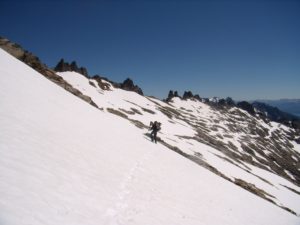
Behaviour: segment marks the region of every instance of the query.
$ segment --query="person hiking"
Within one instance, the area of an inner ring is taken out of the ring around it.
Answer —
[[[157,143],[157,132],[161,129],[160,127],[161,125],[162,124],[156,121],[153,123],[154,122],[150,122],[150,130],[152,130],[151,134],[150,132],[151,141]]]

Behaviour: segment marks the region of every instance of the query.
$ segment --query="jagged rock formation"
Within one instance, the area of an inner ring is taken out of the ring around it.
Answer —
[[[107,78],[104,78],[99,75],[96,75],[91,78],[93,79],[97,82],[99,87],[103,90],[110,90],[110,86],[107,82],[111,83]],[[106,82],[102,82],[104,81],[108,81]]]
[[[71,64],[68,64],[70,63],[64,61],[64,59],[61,59],[54,69],[56,72],[60,72],[73,71],[81,74],[87,77],[88,77],[88,73],[86,68],[84,67],[80,67],[80,69],[77,65],[76,61],[71,62]]]
[[[284,112],[286,112],[293,115],[298,117],[299,119],[300,117],[300,99],[281,99],[277,100],[258,100],[255,102],[259,102],[267,104],[267,105],[275,107]]]
[[[121,83],[116,82],[112,81],[105,77],[99,75],[95,75],[91,78],[94,79],[98,82],[99,87],[104,90],[109,90],[109,89],[106,85],[108,84],[103,82],[104,81],[109,82],[113,87],[122,89],[128,91],[132,91],[137,93],[143,96],[144,95],[142,89],[137,85],[135,85],[133,81],[129,78],[128,78]]]
[[[284,124],[288,126],[291,126],[296,129],[300,129],[300,122],[299,118],[295,116],[288,113],[284,112],[280,110],[276,107],[271,106],[267,104],[259,102],[253,102],[252,104],[256,111],[256,112],[261,114],[261,115],[266,117],[272,121],[278,122]]]
[[[0,37],[0,47],[7,52],[23,62],[37,71],[53,82],[62,87],[66,90],[77,96],[92,105],[97,107],[95,103],[91,100],[91,98],[87,96],[82,94],[80,91],[73,87],[69,84],[61,77],[56,74],[53,70],[49,69],[46,65],[41,62],[39,58],[32,53],[25,50],[19,45],[12,42],[7,39]]]
[[[178,97],[184,100],[191,99],[195,99],[199,101],[202,101],[201,97],[198,94],[194,95],[193,94],[191,91],[185,91],[182,97],[178,95],[178,92],[176,91],[173,92],[173,90],[170,90],[167,98],[165,101],[168,102],[172,100],[173,99],[171,98]]]
[[[117,83],[113,82],[113,84],[116,88],[120,88],[127,91],[132,91],[137,93],[141,95],[144,95],[142,90],[139,86],[135,85],[133,81],[129,78],[127,78],[127,79],[122,82],[124,83]]]
[[[235,103],[231,97],[227,97],[225,100],[227,105],[231,106],[235,106]]]
[[[172,101],[170,100],[174,97],[179,97],[178,92],[177,91],[173,92],[173,90],[170,90],[167,98],[165,101],[167,102]]]
[[[183,95],[183,99],[185,100],[193,98],[194,96],[191,91],[185,91]]]
[[[267,121],[272,121],[280,123],[298,130],[300,130],[300,122],[299,118],[288,113],[280,111],[278,108],[259,102],[250,103],[245,101],[244,101],[237,103],[237,107],[238,107],[246,111],[252,115],[257,115],[261,117],[263,119]]]
[[[231,107],[237,106],[237,107],[246,111],[250,114],[254,116],[255,115],[260,116],[260,118],[266,121],[271,121],[278,122],[287,126],[300,130],[300,122],[299,118],[290,114],[280,111],[278,108],[270,106],[266,104],[258,102],[250,103],[246,101],[242,101],[235,104],[234,100],[230,97],[227,97],[226,99],[214,97],[212,98],[202,98],[198,95],[193,95],[192,91],[184,91],[183,97],[179,96],[177,91],[170,90],[168,96],[165,100],[167,102],[171,102],[173,97],[178,97],[184,100],[195,99],[207,104],[214,108]],[[300,139],[295,141],[299,143]]]
[[[190,99],[195,99],[199,101],[201,101],[201,98],[198,94],[194,95],[193,94],[191,91],[185,91],[182,98],[185,100]]]
[[[134,84],[132,80],[129,78],[127,78],[121,85],[120,87],[124,90],[131,91],[133,91],[141,95],[143,95],[143,92],[141,88]]]
[[[248,112],[249,114],[254,115],[255,113],[254,107],[248,102],[246,101],[242,101],[237,103],[237,107],[238,107]]]

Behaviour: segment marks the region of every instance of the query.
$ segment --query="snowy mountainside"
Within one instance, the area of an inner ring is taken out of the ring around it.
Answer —
[[[129,224],[246,224],[299,224],[299,217],[290,212],[299,213],[299,180],[292,168],[300,169],[293,163],[299,160],[299,145],[290,140],[295,131],[276,123],[266,124],[247,115],[249,120],[254,120],[266,129],[274,148],[266,149],[265,157],[248,153],[239,144],[250,129],[245,121],[235,126],[236,121],[232,121],[230,126],[224,121],[220,123],[221,117],[232,113],[242,122],[240,115],[246,113],[234,108],[224,112],[215,110],[205,104],[191,100],[183,101],[175,97],[172,103],[168,104],[154,98],[144,97],[132,92],[116,89],[106,82],[104,90],[98,86],[98,82],[70,72],[58,74],[70,84],[91,98],[98,108],[94,107],[69,93],[5,52],[0,50],[0,144],[0,224],[10,224]],[[148,123],[154,120],[162,122],[162,130],[159,134],[161,142],[157,144],[151,143],[146,135]],[[285,157],[293,159],[291,168],[285,167],[277,150],[285,144],[290,144],[286,150]],[[268,161],[268,155],[274,155],[276,167],[262,163]],[[251,134],[249,142],[255,138],[257,134]],[[212,128],[217,125],[224,128]],[[259,161],[258,156],[266,161]]]
[[[101,110],[115,114],[130,121],[146,133],[150,121],[156,120],[162,123],[162,129],[159,134],[162,144],[220,176],[253,193],[293,213],[300,214],[299,204],[300,164],[299,144],[295,141],[300,135],[294,130],[278,123],[270,122],[257,118],[238,108],[232,107],[215,108],[194,99],[182,100],[176,96],[169,104],[153,98],[146,97],[130,92],[115,88],[109,82],[89,79],[74,72],[56,73],[78,90],[90,97]],[[104,82],[106,88],[102,88]]]

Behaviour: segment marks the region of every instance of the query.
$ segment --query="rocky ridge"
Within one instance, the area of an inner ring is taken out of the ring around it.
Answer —
[[[72,61],[71,63],[65,62],[64,59],[61,59],[57,65],[56,65],[54,69],[56,72],[60,72],[73,71],[83,75],[87,77],[88,77],[88,72],[86,68],[84,67],[78,67],[76,61]]]
[[[55,71],[49,68],[44,64],[41,62],[39,58],[32,53],[26,50],[25,50],[19,45],[10,41],[6,38],[0,37],[0,48],[1,48],[18,59],[37,71],[48,79],[60,86],[71,93],[85,101],[90,104],[94,106],[96,106],[89,96],[82,94],[80,91],[73,87],[69,84],[61,77],[57,75]]]
[[[190,99],[191,100],[197,100],[201,102],[206,103],[214,107],[219,107],[228,106],[232,107],[235,106],[241,109],[246,111],[253,116],[256,115],[261,117],[262,119],[277,122],[293,128],[300,131],[300,119],[296,116],[282,111],[277,108],[261,102],[256,101],[251,103],[246,101],[241,101],[236,103],[232,98],[228,97],[226,99],[222,98],[212,97],[214,98],[201,98],[198,94],[194,95],[191,91],[185,91],[182,97],[176,91],[170,90],[168,96],[165,100],[166,102],[170,102],[174,96],[184,100]]]

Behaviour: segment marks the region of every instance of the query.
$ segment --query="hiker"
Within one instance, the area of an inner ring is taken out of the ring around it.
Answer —
[[[153,123],[151,120],[150,125],[150,130],[152,130],[152,132],[150,134],[152,143],[154,141],[156,144],[157,142],[157,132],[161,129],[160,127],[161,125],[162,124],[156,121]]]

